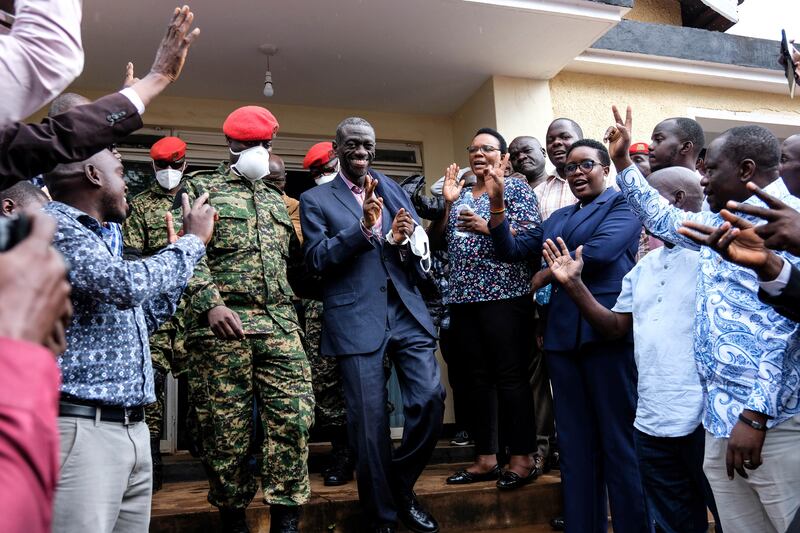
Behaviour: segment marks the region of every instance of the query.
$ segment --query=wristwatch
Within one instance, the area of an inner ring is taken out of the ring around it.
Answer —
[[[757,421],[749,419],[741,412],[738,417],[740,421],[746,424],[752,428],[756,430],[766,432],[767,428],[766,424],[763,424]]]

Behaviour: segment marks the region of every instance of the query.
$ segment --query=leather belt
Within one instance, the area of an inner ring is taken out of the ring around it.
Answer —
[[[97,419],[99,414],[99,420],[103,421],[120,423],[127,426],[135,423],[144,421],[145,417],[143,407],[130,407],[130,408],[111,406],[96,406],[82,405],[64,401],[59,401],[59,416],[66,417],[74,417],[92,419]]]

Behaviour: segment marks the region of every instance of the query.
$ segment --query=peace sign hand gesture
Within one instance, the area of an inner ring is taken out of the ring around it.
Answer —
[[[603,140],[609,144],[609,152],[612,160],[618,171],[620,171],[628,167],[632,164],[629,153],[631,143],[632,127],[632,111],[630,106],[627,105],[625,121],[623,122],[620,112],[616,106],[612,106],[612,110],[615,123],[606,130]]]

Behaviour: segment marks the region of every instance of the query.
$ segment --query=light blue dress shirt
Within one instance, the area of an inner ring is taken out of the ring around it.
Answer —
[[[696,430],[701,421],[704,402],[703,391],[694,356],[693,340],[697,269],[699,253],[685,248],[664,246],[652,251],[639,261],[623,279],[621,292],[613,309],[616,313],[633,313],[634,355],[638,372],[638,401],[634,425],[638,430],[655,437],[682,437]]]
[[[697,283],[694,347],[705,395],[704,427],[717,438],[729,437],[741,411],[746,408],[769,416],[768,427],[772,428],[800,413],[800,337],[796,323],[784,317],[758,299],[758,279],[754,271],[729,263],[708,247],[702,247],[677,232],[683,221],[689,220],[716,227],[725,222],[719,214],[708,211],[697,213],[686,212],[672,206],[647,182],[634,164],[617,174],[617,182],[630,207],[652,234],[661,239],[691,249],[700,250]],[[763,189],[796,209],[800,209],[800,200],[791,195],[780,177]],[[744,203],[765,206],[757,197],[752,196]],[[795,265],[800,264],[800,259],[787,254],[781,254]],[[743,216],[757,225],[764,222],[758,218]]]

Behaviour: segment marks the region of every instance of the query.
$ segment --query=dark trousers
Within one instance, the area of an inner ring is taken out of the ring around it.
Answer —
[[[708,529],[708,520],[707,507],[717,516],[716,507],[711,489],[703,471],[705,432],[703,426],[699,425],[696,430],[688,435],[679,437],[655,437],[634,429],[634,437],[641,474],[653,517],[660,528],[667,533],[706,533]],[[721,527],[716,530],[721,533]]]
[[[474,429],[471,421],[473,416],[470,401],[471,390],[469,384],[469,368],[464,354],[459,351],[451,329],[439,329],[439,346],[442,356],[447,366],[447,374],[450,387],[454,413],[455,425],[458,431],[466,430],[472,436]]]
[[[544,352],[534,345],[531,363],[529,370],[530,382],[533,395],[537,445],[537,453],[547,460],[555,450],[555,430],[553,410],[553,400],[549,377]]]
[[[451,332],[458,348],[468,364],[472,397],[474,436],[477,454],[488,455],[498,453],[498,430],[511,455],[523,455],[533,452],[536,448],[533,396],[527,376],[532,355],[533,333],[533,304],[529,295],[511,299],[451,305]]]
[[[445,393],[440,381],[440,371],[434,354],[436,343],[408,311],[394,291],[390,290],[386,332],[383,344],[375,353],[339,357],[344,386],[349,432],[352,447],[357,455],[357,476],[359,499],[369,518],[375,526],[397,524],[396,495],[408,494],[429,460],[441,431],[443,418]],[[387,392],[384,371],[384,353],[392,360],[398,377],[402,395],[405,421],[402,441],[399,447],[392,449],[387,408]],[[353,324],[354,334],[358,334],[357,324]]]
[[[567,531],[573,533],[605,533],[608,528],[608,516],[606,502],[606,486],[615,533],[640,533],[652,531],[634,447],[633,426],[637,396],[636,391],[637,381],[632,344],[620,341],[596,343],[585,346],[574,352],[546,352],[547,363],[553,388],[555,420],[558,430],[564,511]]]

